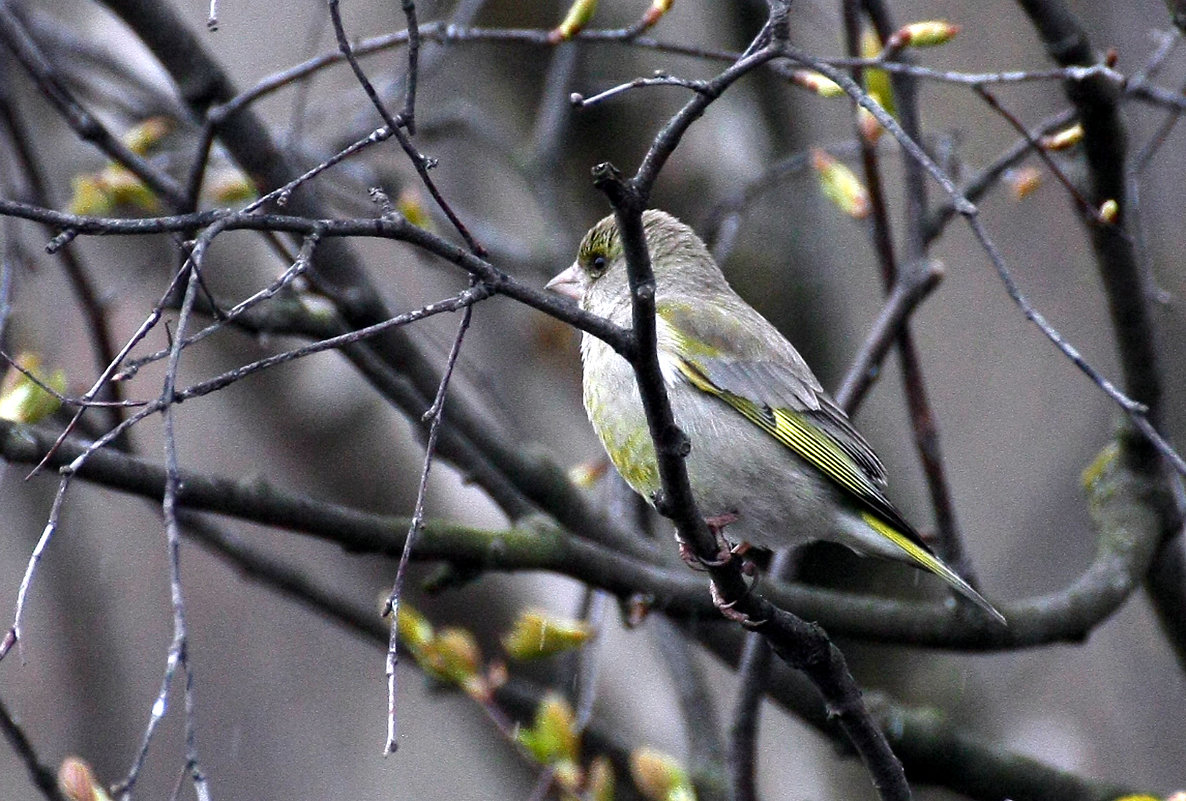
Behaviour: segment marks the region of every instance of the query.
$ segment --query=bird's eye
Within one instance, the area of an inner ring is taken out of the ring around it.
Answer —
[[[598,254],[592,258],[589,264],[588,271],[591,277],[597,278],[604,274],[608,266],[608,261],[604,255]]]

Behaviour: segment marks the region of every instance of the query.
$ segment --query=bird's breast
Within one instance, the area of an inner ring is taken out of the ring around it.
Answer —
[[[583,399],[586,412],[597,435],[618,472],[635,491],[649,500],[660,487],[656,456],[634,375],[629,363],[603,342],[587,334],[582,338],[583,380]]]

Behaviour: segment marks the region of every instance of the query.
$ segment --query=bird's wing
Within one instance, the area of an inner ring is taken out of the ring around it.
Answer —
[[[922,539],[885,496],[886,477],[884,467],[866,440],[853,427],[837,404],[827,395],[794,348],[767,321],[748,308],[727,310],[702,306],[693,309],[677,304],[659,305],[663,342],[659,343],[679,373],[696,388],[720,398],[849,493],[861,505],[923,547]]]

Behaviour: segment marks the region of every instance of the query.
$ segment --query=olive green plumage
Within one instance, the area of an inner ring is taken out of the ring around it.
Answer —
[[[691,440],[691,450],[686,461],[691,487],[703,514],[711,517],[736,515],[725,531],[731,539],[769,548],[781,548],[811,540],[831,540],[857,551],[909,563],[935,574],[1003,623],[1005,618],[936,556],[887,498],[885,469],[872,449],[826,392],[793,346],[764,318],[731,289],[703,243],[689,227],[665,212],[649,210],[642,217],[655,277],[658,353],[675,419]],[[584,368],[583,395],[588,416],[617,470],[634,490],[649,500],[661,488],[654,451],[631,366],[604,342],[586,333],[580,342]],[[578,300],[582,308],[624,327],[631,326],[632,312],[625,259],[614,217],[602,219],[584,236],[575,263],[548,284],[549,288]]]

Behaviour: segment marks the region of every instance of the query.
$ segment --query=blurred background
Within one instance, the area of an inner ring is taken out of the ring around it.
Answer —
[[[412,664],[401,665],[401,750],[382,757],[386,705],[382,648],[254,585],[211,554],[187,544],[183,552],[201,755],[215,798],[527,798],[537,773],[494,733],[479,708],[458,693],[434,692]],[[953,222],[932,247],[946,277],[913,322],[966,545],[990,600],[1031,596],[1062,588],[1082,572],[1096,550],[1079,474],[1115,432],[1117,408],[1024,319],[965,226]],[[721,63],[611,43],[423,43],[416,144],[439,163],[432,176],[499,268],[537,287],[571,262],[581,235],[609,209],[588,178],[590,166],[608,160],[629,173],[689,92],[678,87],[638,88],[581,111],[565,102],[659,70],[690,79],[713,77]],[[167,553],[158,506],[77,481],[29,598],[22,650],[0,663],[0,695],[50,764],[77,753],[110,783],[127,773],[159,687],[171,634]],[[1186,681],[1140,592],[1085,642],[986,656],[841,642],[861,685],[916,706],[936,706],[973,736],[1086,776],[1166,793],[1186,785]],[[287,489],[371,511],[410,514],[422,461],[422,428],[382,402],[342,357],[327,352],[264,373],[178,408],[180,460],[189,469],[233,477],[259,476]],[[829,203],[809,167],[792,173],[743,208],[723,268],[737,290],[781,328],[834,390],[882,305],[879,271],[868,231]],[[764,72],[741,80],[693,126],[660,177],[652,202],[689,222],[714,244],[713,211],[780,161],[816,145],[852,154],[850,104],[816,96]],[[480,401],[508,436],[541,446],[566,468],[601,456],[580,404],[578,336],[565,326],[504,298],[477,306],[454,389]],[[984,221],[1033,304],[1106,376],[1119,376],[1109,318],[1085,232],[1063,189],[1049,176],[1024,200],[1001,187],[979,202]],[[24,19],[82,97],[115,132],[178,110],[167,76],[134,36],[99,4],[43,0],[20,4]],[[36,352],[81,394],[97,375],[80,313],[38,227],[5,219],[0,231],[15,283],[5,349]],[[205,31],[206,3],[171,3],[241,89],[337,45],[321,2],[222,2],[218,31]],[[597,707],[627,741],[683,755],[686,747],[669,680],[646,626],[627,632],[612,613],[606,617]],[[1183,132],[1175,129],[1141,177],[1142,249],[1163,296],[1157,318],[1169,399],[1183,393]],[[313,164],[383,124],[343,63],[255,104],[279,143]],[[1051,66],[1025,15],[1011,3],[895,2],[897,23],[943,17],[964,27],[953,43],[918,54],[924,66],[968,72],[1045,69]],[[761,788],[773,798],[874,798],[863,769],[813,730],[769,706],[762,728]],[[168,238],[80,238],[76,245],[101,294],[118,343],[130,335],[162,295],[177,262]],[[434,623],[468,625],[488,649],[527,603],[573,614],[582,588],[556,575],[489,575],[442,594],[412,599]],[[958,177],[972,174],[1013,144],[1017,134],[966,87],[922,81],[919,98],[928,144]],[[76,177],[104,169],[106,159],[67,128],[7,52],[0,54],[2,89],[34,135],[54,205],[67,208]],[[894,500],[924,529],[932,523],[893,355],[856,421],[887,463]],[[395,574],[392,561],[359,557],[289,533],[223,519],[227,531],[286,558],[375,613]],[[0,464],[0,610],[11,610],[30,553],[48,517],[57,477],[26,479],[28,465]],[[468,278],[456,268],[396,242],[352,242],[393,310],[409,310],[463,289]],[[1121,73],[1142,71],[1170,24],[1161,2],[1072,2],[1097,49],[1115,48]],[[341,216],[375,215],[368,186],[432,207],[399,147],[389,140],[319,179]],[[741,51],[762,25],[765,2],[694,3],[683,0],[650,33],[661,41]],[[203,273],[218,298],[238,299],[265,285],[287,267],[251,232],[220,236]],[[419,20],[549,30],[564,16],[560,2],[418,2]],[[182,378],[196,381],[296,344],[296,340],[225,331],[187,354]],[[432,471],[427,514],[497,529],[507,522],[485,495],[442,462]],[[168,796],[183,762],[180,696],[176,691],[137,792],[142,799]],[[791,8],[792,39],[807,52],[829,57],[843,54],[838,4],[802,1]],[[1002,103],[1030,126],[1068,106],[1060,83],[1045,81],[995,88]],[[341,7],[350,37],[369,37],[405,27],[398,3],[356,0]],[[458,318],[450,314],[415,325],[414,335],[442,368]],[[1124,115],[1134,153],[1147,142],[1167,112],[1129,100]],[[0,799],[37,798],[17,758],[0,748]],[[896,230],[903,228],[898,150],[887,136],[880,143]],[[602,0],[593,25],[625,27],[645,11],[643,0]],[[364,58],[363,65],[381,87],[404,72],[406,53],[397,47]],[[917,584],[910,572],[860,565],[873,592]],[[702,654],[725,714],[736,690],[730,670]],[[131,439],[147,458],[162,458],[159,419],[136,427]],[[1159,69],[1156,84],[1177,88],[1186,74],[1186,54],[1178,47]],[[185,162],[197,133],[184,122],[160,150]],[[164,373],[154,364],[130,383],[130,397],[155,397]],[[19,197],[22,178],[12,162],[0,165],[5,197]],[[809,564],[851,570],[856,561],[827,551]],[[1167,403],[1166,431],[1182,432],[1181,404]],[[917,798],[957,797],[920,785]],[[1059,162],[1076,177],[1075,153]],[[158,331],[146,349],[166,345]]]

